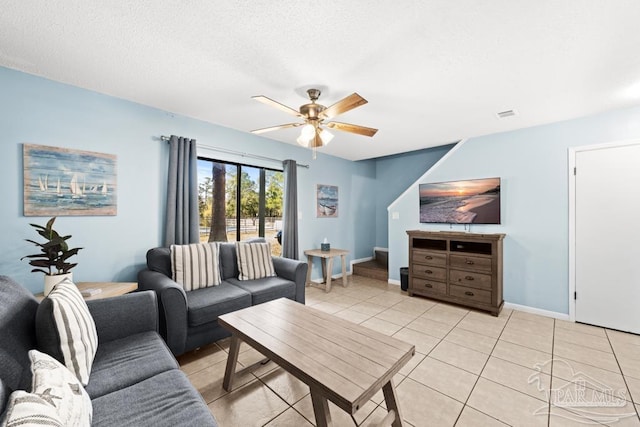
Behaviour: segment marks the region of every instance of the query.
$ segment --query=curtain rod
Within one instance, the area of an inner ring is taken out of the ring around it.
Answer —
[[[264,160],[273,161],[277,162],[282,163],[282,160],[274,158],[258,155],[236,151],[202,144],[197,144],[198,146],[216,151],[234,155],[238,155],[242,157],[247,157]],[[170,137],[164,135],[159,138],[163,141],[169,141]],[[296,163],[298,167],[309,168],[309,164],[304,164]]]

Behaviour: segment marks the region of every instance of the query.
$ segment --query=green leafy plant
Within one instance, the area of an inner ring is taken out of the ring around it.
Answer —
[[[26,258],[30,259],[29,264],[34,267],[39,267],[33,269],[32,272],[41,272],[47,275],[56,275],[68,273],[78,263],[69,263],[68,261],[72,256],[76,255],[81,248],[77,248],[69,249],[67,242],[72,236],[61,236],[53,228],[56,217],[52,217],[44,227],[37,224],[29,224],[37,230],[37,233],[47,240],[43,243],[28,239],[24,239],[28,242],[32,243],[42,249],[40,253],[22,257],[21,260]]]

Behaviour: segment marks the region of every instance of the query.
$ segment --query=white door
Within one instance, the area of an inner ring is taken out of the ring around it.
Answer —
[[[581,151],[576,151],[575,162],[576,167],[575,188],[575,272],[576,294],[575,315],[576,321],[640,334],[640,144],[613,147]]]

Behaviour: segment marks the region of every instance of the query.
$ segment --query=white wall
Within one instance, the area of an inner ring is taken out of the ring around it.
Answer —
[[[506,233],[504,245],[504,299],[508,302],[568,315],[568,148],[579,146],[640,137],[640,107],[634,107],[553,124],[469,139],[456,147],[438,164],[389,207],[389,262],[391,279],[399,280],[399,268],[408,265],[408,241],[405,230],[414,229],[430,230],[449,229],[448,225],[419,224],[418,206],[418,182],[433,182],[498,176],[502,178],[501,196],[502,225],[476,225],[471,227],[471,232]],[[391,219],[394,212],[399,215],[399,219]],[[453,226],[454,230],[462,231],[462,226]]]

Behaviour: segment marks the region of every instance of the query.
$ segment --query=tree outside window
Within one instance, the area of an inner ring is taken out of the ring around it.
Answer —
[[[264,237],[270,242],[274,255],[281,255],[281,247],[276,237],[282,226],[282,217],[284,178],[282,171],[199,158],[198,167],[199,194],[198,199],[200,218],[200,241],[235,241],[255,237]]]

